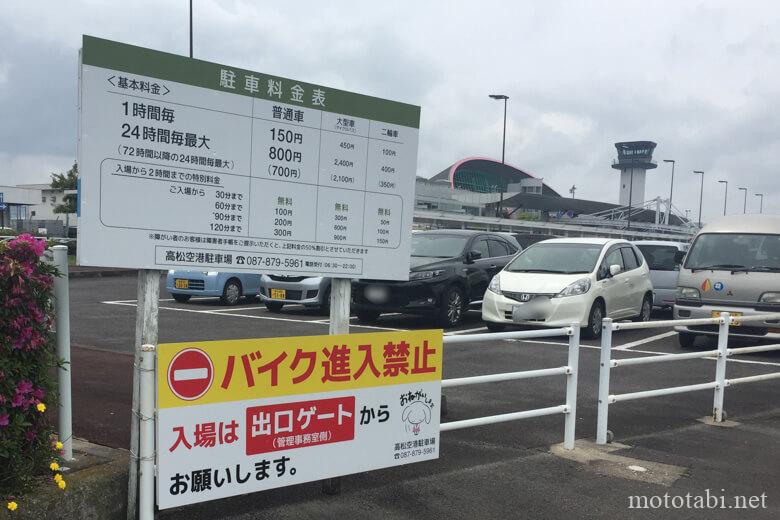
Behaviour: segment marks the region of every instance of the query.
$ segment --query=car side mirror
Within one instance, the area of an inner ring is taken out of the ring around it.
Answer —
[[[620,265],[614,264],[609,266],[609,270],[610,276],[615,276],[621,273],[622,272],[622,268]]]
[[[680,265],[683,261],[686,255],[686,251],[677,251],[674,256],[674,260],[675,264]]]
[[[473,262],[482,258],[482,254],[480,251],[476,250],[472,250],[467,253],[466,258],[466,262],[469,263],[473,263]]]

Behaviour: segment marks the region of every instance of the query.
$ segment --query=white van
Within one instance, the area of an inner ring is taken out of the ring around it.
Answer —
[[[673,308],[677,287],[677,281],[680,265],[690,244],[683,242],[645,240],[632,242],[641,252],[645,259],[650,270],[650,277],[653,287],[653,307],[658,308]]]
[[[705,226],[695,238],[679,272],[674,314],[674,319],[705,318],[716,317],[721,312],[729,312],[732,316],[751,315],[780,312],[780,216],[758,215],[738,215],[720,218]],[[780,320],[771,320],[731,326],[730,334],[737,337],[754,338],[780,339]],[[697,335],[717,335],[717,325],[700,326],[677,326],[680,347],[688,348],[692,346]]]

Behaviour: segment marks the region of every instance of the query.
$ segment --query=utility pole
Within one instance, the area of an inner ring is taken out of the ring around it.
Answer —
[[[502,139],[502,165],[506,164],[505,163],[505,152],[506,130],[506,124],[507,106],[508,96],[501,94],[490,94],[489,97],[496,100],[504,100],[503,134]],[[500,187],[500,199],[498,204],[496,208],[496,217],[500,217],[501,209],[503,203],[504,187],[503,181]]]
[[[693,173],[696,174],[700,174],[701,176],[701,182],[699,208],[698,225],[700,229],[702,226],[701,215],[702,217],[702,210],[703,190],[704,172],[702,171],[698,171],[694,170]]]

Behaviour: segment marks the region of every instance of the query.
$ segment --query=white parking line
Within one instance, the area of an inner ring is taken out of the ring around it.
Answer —
[[[207,314],[219,316],[226,316],[255,319],[261,319],[265,320],[312,324],[324,326],[330,323],[325,320],[305,320],[289,318],[276,317],[252,315],[240,314],[228,312],[221,310],[201,310],[176,308],[161,306],[158,309],[203,314]],[[405,330],[403,329],[363,325],[352,325],[352,327],[392,331]],[[104,304],[137,307],[134,299],[131,304],[126,300],[121,301],[103,301]]]
[[[677,331],[669,331],[664,333],[663,333],[652,336],[635,341],[627,343],[614,347],[613,346],[613,350],[625,350],[648,343],[649,343],[665,338],[677,335]]]
[[[730,363],[753,364],[771,366],[780,366],[780,362],[774,362],[745,359],[740,359],[729,357],[726,362]],[[568,343],[562,342],[527,340],[521,340],[509,339],[504,341],[524,343],[563,346],[568,346]],[[671,354],[668,352],[661,352],[642,350],[629,350],[628,352],[643,354],[654,355],[658,356],[662,355]],[[602,348],[598,345],[589,345],[580,343],[580,348],[585,348],[597,350]],[[698,359],[703,359],[717,361],[717,357],[706,357]]]

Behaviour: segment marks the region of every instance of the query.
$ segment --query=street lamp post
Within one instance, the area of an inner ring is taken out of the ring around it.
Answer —
[[[724,201],[724,206],[723,215],[725,216],[727,212],[727,205],[728,185],[728,181],[726,180],[718,180],[719,183],[725,184]]]
[[[702,225],[701,219],[702,211],[703,190],[704,172],[702,171],[698,171],[694,170],[693,173],[696,174],[700,174],[701,176],[700,200],[699,208],[698,225],[700,229]]]
[[[743,212],[743,214],[746,214],[746,210],[747,192],[748,188],[746,187],[738,187],[738,190],[740,190],[744,192]]]
[[[501,94],[490,94],[489,97],[496,100],[503,100],[504,102],[503,134],[502,141],[502,166],[505,162],[505,153],[506,131],[506,124],[507,106],[508,96]],[[504,188],[502,181],[500,188],[500,199],[496,209],[496,217],[500,217],[501,208],[503,201]]]
[[[764,194],[760,193],[756,193],[755,196],[760,197],[760,213],[763,213],[763,198]]]
[[[674,180],[675,160],[668,159],[664,159],[663,162],[667,163],[671,163],[672,167],[671,175],[670,190],[670,194],[667,211],[665,218],[667,226],[670,222],[670,216],[672,209],[672,204],[673,190]]]

